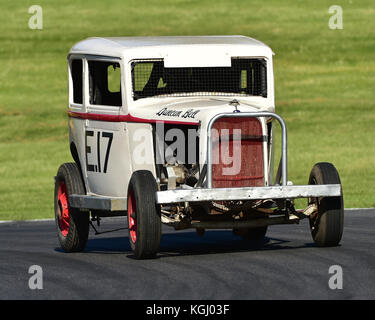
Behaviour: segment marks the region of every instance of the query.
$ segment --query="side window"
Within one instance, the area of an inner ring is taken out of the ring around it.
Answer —
[[[111,64],[113,65],[109,65],[107,69],[108,81],[108,91],[112,93],[121,92],[121,70],[118,64]]]
[[[83,98],[82,100],[83,95],[82,86],[82,77],[83,67],[82,60],[78,59],[74,59],[71,63],[71,73],[73,85],[73,102],[78,104],[82,104],[83,102]]]
[[[121,89],[121,71],[119,63],[114,62],[96,61],[88,61],[89,71],[89,92],[90,104],[95,105],[122,106]]]

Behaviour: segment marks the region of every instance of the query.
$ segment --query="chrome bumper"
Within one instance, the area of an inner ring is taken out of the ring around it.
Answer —
[[[210,189],[206,188],[184,189],[180,189],[161,191],[156,191],[156,203],[160,204],[164,204],[184,202],[193,202],[243,200],[290,199],[300,198],[333,197],[342,196],[341,184],[328,184],[326,185],[278,186],[262,187],[228,188],[218,188]],[[121,197],[116,198],[74,194],[69,197],[69,202],[71,207],[85,209],[91,209],[113,211],[123,211],[127,210],[127,197]]]
[[[156,192],[156,202],[159,204],[163,204],[183,202],[196,202],[230,200],[255,200],[278,199],[312,198],[321,197],[332,197],[341,196],[342,193],[340,184],[329,184],[325,185],[312,185],[280,186],[258,187],[230,188],[216,188],[210,189],[206,188],[184,189],[180,189],[161,191]]]

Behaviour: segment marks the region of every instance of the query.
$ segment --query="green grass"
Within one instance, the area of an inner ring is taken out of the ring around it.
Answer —
[[[73,44],[87,37],[95,36],[195,35],[242,34],[256,38],[270,45],[276,54],[274,62],[277,112],[287,121],[289,141],[289,179],[296,184],[306,184],[312,165],[320,161],[334,162],[340,173],[344,190],[346,207],[375,207],[375,150],[374,146],[375,68],[374,54],[375,50],[375,7],[372,0],[333,2],[342,6],[344,14],[344,30],[329,30],[328,25],[330,1],[261,1],[191,1],[187,0],[127,1],[120,0],[102,1],[44,0],[37,3],[43,7],[43,30],[29,30],[28,25],[29,15],[28,8],[36,2],[21,0],[2,0],[0,7],[2,15],[0,29],[0,219],[18,219],[47,218],[53,216],[53,178],[60,164],[70,160],[66,112],[67,100],[67,76],[66,55]]]

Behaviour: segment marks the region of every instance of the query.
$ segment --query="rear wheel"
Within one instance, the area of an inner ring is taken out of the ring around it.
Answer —
[[[322,247],[333,246],[337,246],[342,238],[343,231],[344,215],[343,196],[338,197],[331,197],[309,198],[309,204],[315,204],[319,208],[317,212],[309,217],[311,234],[314,241],[317,245]],[[341,184],[338,172],[334,166],[330,163],[323,162],[321,163],[317,163],[312,169],[309,179],[309,184],[315,185],[324,184]]]
[[[85,194],[85,190],[78,167],[75,163],[64,163],[59,168],[55,180],[55,190],[54,203],[55,217],[58,239],[62,249],[66,252],[73,252],[82,251],[87,243],[89,231],[89,212],[82,212],[75,208],[71,208],[69,204],[69,196],[73,194]]]
[[[137,259],[153,258],[159,250],[161,238],[161,224],[160,209],[156,202],[155,194],[157,190],[157,185],[154,177],[151,172],[145,170],[141,170],[133,173],[132,177],[129,183],[128,192],[128,215],[129,237],[129,241],[134,254]]]

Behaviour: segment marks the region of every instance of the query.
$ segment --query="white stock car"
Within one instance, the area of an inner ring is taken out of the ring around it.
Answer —
[[[284,120],[275,113],[272,50],[266,45],[254,39],[242,36],[197,36],[193,37],[149,37],[89,38],[74,45],[68,56],[69,90],[69,129],[70,149],[74,162],[61,165],[55,178],[55,214],[58,237],[62,248],[67,252],[83,250],[88,239],[89,225],[103,217],[114,216],[127,216],[130,244],[136,258],[154,258],[160,247],[162,223],[178,229],[195,228],[200,236],[206,229],[228,229],[248,240],[262,240],[269,225],[298,223],[300,219],[309,218],[312,238],[318,246],[335,246],[340,242],[343,230],[343,197],[339,176],[333,164],[323,162],[315,164],[310,174],[308,185],[294,185],[287,180],[287,135]],[[274,175],[274,147],[273,134],[276,122],[281,125],[281,157],[277,171]],[[307,208],[303,210],[296,210],[293,203],[295,198],[308,198]]]

